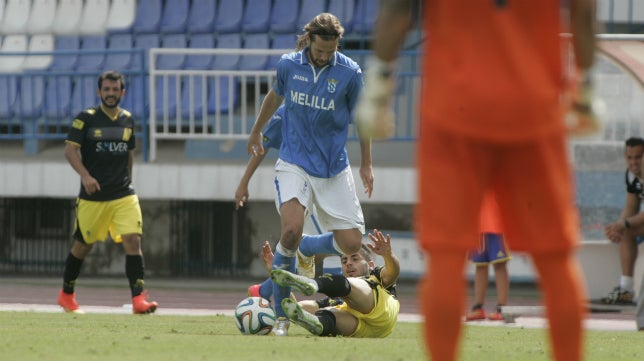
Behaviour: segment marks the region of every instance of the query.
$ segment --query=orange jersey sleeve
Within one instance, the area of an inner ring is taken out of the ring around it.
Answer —
[[[427,36],[423,69],[421,115],[423,121],[446,130],[473,137],[502,141],[529,139],[558,131],[564,131],[560,101],[564,83],[562,72],[564,59],[560,34],[563,30],[559,0],[543,0],[537,1],[507,0],[503,1],[483,0],[456,1],[452,0],[425,1],[425,22],[424,29]]]

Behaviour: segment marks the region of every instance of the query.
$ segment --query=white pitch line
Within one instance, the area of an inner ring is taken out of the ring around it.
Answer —
[[[547,327],[547,322],[545,318],[541,317],[530,317],[520,316],[516,318],[514,323],[506,323],[502,321],[479,321],[467,322],[467,324],[482,326],[500,326],[520,328],[543,328]],[[617,320],[595,319],[587,319],[584,323],[585,328],[591,330],[636,331],[637,329],[635,320]],[[213,316],[220,315],[231,316],[235,313],[233,309],[201,309],[167,308],[159,307],[154,314],[162,315],[203,316]],[[0,303],[0,312],[32,312],[55,313],[63,313],[62,309],[58,305],[40,304]],[[121,307],[97,306],[85,306],[81,308],[86,314],[131,314],[131,304],[126,304]],[[423,322],[423,317],[418,314],[401,313],[398,317],[398,322]]]
[[[197,309],[175,308],[169,308],[159,307],[154,314],[161,315],[174,315],[197,316],[213,316],[217,315],[234,316],[234,309]],[[58,305],[42,304],[0,303],[0,312],[4,311],[11,312],[32,312],[55,313],[63,313],[62,309]],[[132,314],[131,304],[125,304],[121,307],[99,306],[84,306],[80,308],[87,314]],[[397,321],[406,322],[418,322],[422,321],[422,316],[415,314],[400,313]]]
[[[176,315],[199,316],[209,316],[222,315],[233,316],[233,309],[220,310],[214,309],[193,309],[171,308],[163,308],[159,307],[155,313],[161,315]],[[27,312],[60,313],[64,311],[58,305],[36,304],[16,304],[0,303],[0,311]],[[84,306],[80,309],[88,314],[132,314],[131,305],[128,304],[121,307],[97,306]]]

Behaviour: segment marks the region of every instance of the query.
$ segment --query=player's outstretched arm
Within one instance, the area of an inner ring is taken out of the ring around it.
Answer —
[[[363,139],[361,137],[360,141],[361,151],[361,157],[360,176],[365,189],[365,193],[370,199],[372,194],[374,181],[373,169],[372,166],[371,139],[367,138]]]
[[[380,255],[384,260],[385,264],[380,275],[384,287],[388,287],[394,284],[397,280],[400,274],[400,265],[399,261],[392,251],[391,246],[391,238],[389,234],[385,235],[375,228],[372,233],[368,234],[369,239],[374,243],[372,244],[367,244],[373,253]]]
[[[411,27],[411,0],[380,0],[380,7],[374,30],[373,38],[379,40],[373,43],[374,56],[367,60],[365,72],[365,85],[356,109],[356,121],[360,138],[368,138],[381,139],[391,137],[394,132],[394,115],[391,107],[395,86],[394,76],[395,68],[394,64],[406,36]]]

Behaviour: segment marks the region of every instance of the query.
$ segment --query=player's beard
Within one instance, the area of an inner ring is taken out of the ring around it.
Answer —
[[[101,98],[102,104],[105,108],[109,108],[112,109],[117,108],[120,102],[121,98],[119,97],[114,96],[110,96],[110,97]],[[114,104],[110,104],[106,101],[108,101],[108,98],[114,98]]]
[[[310,62],[316,67],[321,68],[329,64],[330,62],[330,60],[324,61],[314,57],[312,52],[309,48],[309,50],[307,50],[307,56]]]
[[[324,61],[316,59],[313,59],[315,66],[321,68],[329,64],[329,61]]]

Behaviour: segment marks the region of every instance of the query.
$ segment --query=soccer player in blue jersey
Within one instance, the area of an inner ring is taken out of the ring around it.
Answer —
[[[318,273],[322,273],[323,260],[328,256],[337,256],[338,260],[342,254],[333,238],[333,233],[324,231],[319,224],[314,208],[305,219],[304,229],[311,234],[303,235],[297,252],[297,273],[311,279],[316,276],[316,267],[315,263],[319,263]],[[248,185],[255,171],[266,156],[270,148],[280,149],[282,141],[281,127],[284,114],[284,108],[282,104],[274,114],[268,124],[263,130],[263,145],[265,149],[264,154],[251,157],[235,192],[235,205],[236,209],[243,207],[249,198]],[[273,284],[270,278],[260,284],[251,285],[248,289],[248,296],[259,297],[270,299],[273,293]],[[341,274],[341,268],[324,269],[324,273],[330,273]],[[314,252],[325,252],[318,255]]]
[[[336,16],[324,12],[313,18],[304,28],[304,33],[298,37],[296,51],[282,56],[277,65],[276,80],[264,99],[259,114],[248,139],[247,151],[255,156],[264,154],[261,131],[281,104],[285,103],[285,120],[282,124],[282,142],[278,161],[275,166],[275,190],[281,218],[281,233],[279,242],[276,247],[273,268],[294,272],[296,251],[301,239],[305,215],[315,205],[321,225],[332,232],[339,247],[345,255],[359,252],[365,228],[363,213],[358,199],[345,145],[353,111],[363,84],[361,68],[354,61],[337,51],[344,29]],[[361,156],[360,176],[367,195],[371,196],[373,181],[370,139],[360,140]],[[274,292],[275,307],[278,318],[274,331],[275,335],[286,336],[289,323],[280,302],[290,294],[290,288],[275,285]]]

